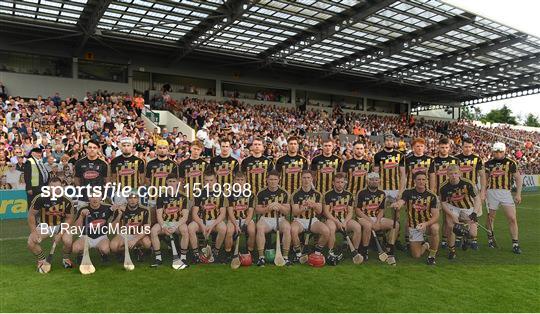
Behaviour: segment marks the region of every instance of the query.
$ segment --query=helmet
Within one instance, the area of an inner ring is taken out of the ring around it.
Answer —
[[[313,253],[308,256],[308,263],[310,266],[317,267],[323,267],[325,263],[325,259],[323,254],[319,253]]]
[[[332,254],[329,254],[326,260],[326,264],[330,265],[331,266],[336,266],[338,264],[339,260],[337,256]]]
[[[241,254],[239,255],[240,261],[242,266],[251,266],[252,264],[252,257],[250,253],[246,253],[248,254]]]
[[[464,224],[455,224],[453,228],[453,232],[458,236],[467,236],[469,235],[469,231],[465,226]]]
[[[272,263],[274,262],[275,254],[275,249],[269,249],[265,251],[265,256],[267,264],[268,263]]]

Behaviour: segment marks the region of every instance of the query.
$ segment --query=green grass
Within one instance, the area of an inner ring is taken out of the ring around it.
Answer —
[[[316,269],[303,265],[283,269],[272,266],[244,268],[233,271],[226,265],[198,265],[183,271],[175,271],[168,266],[153,270],[146,264],[137,264],[134,272],[125,272],[120,264],[100,265],[99,259],[94,256],[97,272],[84,278],[77,269],[65,270],[60,267],[60,255],[56,256],[51,273],[45,275],[36,273],[34,258],[27,250],[25,237],[28,229],[24,221],[8,221],[0,224],[0,311],[7,312],[311,312],[540,312],[540,206],[540,193],[524,195],[524,203],[517,209],[523,255],[518,256],[511,253],[511,243],[503,212],[499,213],[496,224],[497,238],[501,249],[487,249],[485,233],[480,233],[480,251],[458,251],[458,260],[450,262],[445,258],[446,251],[441,251],[435,267],[428,267],[423,260],[414,260],[400,251],[397,256],[398,266],[394,268],[380,263],[372,251],[370,261],[360,266],[347,262],[335,267]]]

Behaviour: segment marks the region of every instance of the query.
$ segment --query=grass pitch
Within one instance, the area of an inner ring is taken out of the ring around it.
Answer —
[[[0,221],[0,312],[380,312],[540,312],[540,199],[540,193],[524,194],[523,202],[518,208],[518,218],[523,255],[512,254],[510,237],[503,212],[498,213],[495,230],[500,249],[487,249],[485,233],[479,230],[480,251],[458,251],[457,261],[447,261],[445,249],[439,252],[436,266],[428,267],[423,260],[414,260],[401,251],[396,254],[398,266],[393,268],[378,261],[376,252],[370,252],[370,261],[358,266],[348,261],[337,266],[315,269],[305,265],[280,268],[274,266],[241,268],[233,272],[228,265],[196,265],[182,271],[174,271],[170,266],[170,256],[165,256],[165,265],[157,270],[149,267],[149,257],[132,272],[126,272],[121,264],[114,262],[104,267],[94,253],[93,260],[97,270],[95,274],[83,277],[77,270],[62,270],[60,249],[55,256],[51,273],[43,275],[36,272],[34,258],[26,247],[27,221]],[[49,240],[44,246],[46,253],[51,245]]]

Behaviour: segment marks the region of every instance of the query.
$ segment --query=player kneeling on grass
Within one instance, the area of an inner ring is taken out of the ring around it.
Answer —
[[[110,242],[107,236],[108,230],[108,224],[112,221],[114,213],[113,209],[110,205],[101,203],[101,197],[96,196],[94,197],[88,197],[89,203],[79,210],[78,217],[75,223],[78,227],[82,227],[82,235],[88,236],[88,244],[89,248],[97,248],[101,256],[103,264],[104,263],[108,262],[108,255],[110,252]],[[80,265],[83,257],[84,243],[84,237],[80,236],[73,244],[73,253],[77,254],[77,264]],[[117,215],[116,220],[112,224],[118,223],[120,215]],[[123,205],[113,205],[115,209]]]
[[[293,248],[295,255],[294,262],[298,262],[302,255],[301,245],[299,235],[305,231],[309,233],[312,232],[320,236],[314,250],[316,254],[321,254],[321,251],[328,241],[330,231],[326,225],[318,220],[317,216],[322,216],[322,197],[320,193],[313,188],[313,176],[312,172],[308,170],[303,170],[301,176],[301,187],[292,195],[292,212],[294,219],[291,224],[291,233]],[[307,240],[305,245],[308,245]],[[303,251],[306,251],[306,246]]]
[[[120,234],[115,236],[110,242],[111,251],[118,256],[119,260],[123,262],[124,244],[124,237],[127,237],[127,241],[129,249],[137,248],[137,259],[140,263],[143,259],[143,253],[142,249],[151,249],[150,230],[150,217],[149,208],[139,205],[139,196],[134,189],[130,194],[127,200],[127,206],[118,206],[117,215],[120,215],[119,221],[120,227],[127,227],[128,235]]]
[[[327,259],[328,264],[332,265],[336,265],[338,261],[342,259],[342,255],[337,256],[334,252],[335,241],[336,241],[335,235],[336,231],[341,232],[352,232],[353,234],[352,241],[354,248],[358,248],[361,240],[361,225],[353,219],[353,197],[351,193],[345,190],[346,182],[346,175],[341,172],[335,175],[333,182],[333,189],[326,193],[324,197],[324,205],[323,210],[326,217],[326,224],[329,229],[329,236],[328,245],[329,251]],[[367,256],[364,256],[364,260],[367,260]]]
[[[257,266],[264,266],[265,262],[264,249],[265,251],[266,234],[275,231],[279,231],[282,236],[283,257],[287,266],[291,265],[288,256],[291,240],[290,225],[286,218],[290,214],[289,194],[279,186],[280,173],[276,171],[269,171],[267,178],[267,187],[259,192],[257,196],[256,214],[262,215],[257,223],[257,232],[256,239],[258,252],[258,256]]]
[[[192,222],[188,225],[190,243],[194,254],[196,263],[205,262],[214,262],[214,257],[218,258],[220,250],[225,238],[227,229],[224,220],[226,214],[224,198],[221,187],[217,182],[215,171],[208,169],[204,173],[204,186],[209,187],[198,191],[200,195],[195,195],[194,204],[192,208]],[[205,239],[207,251],[203,252],[199,247],[197,235],[198,232],[202,233]],[[218,233],[214,244],[214,248],[210,249],[208,244],[209,238],[213,232]]]
[[[50,260],[46,260],[41,245],[42,239],[54,236],[54,243],[58,243],[61,240],[63,244],[63,258],[62,263],[65,269],[73,267],[70,257],[72,246],[72,235],[68,232],[61,232],[61,226],[65,226],[67,231],[72,222],[73,206],[71,201],[63,195],[55,200],[38,194],[33,200],[29,207],[29,211],[27,220],[30,231],[28,242],[28,248],[35,256],[37,260],[37,270],[40,272],[48,272],[50,269]],[[61,180],[56,177],[50,179],[49,185],[52,189],[55,187],[61,187]]]
[[[242,230],[247,231],[247,244],[248,254],[252,255],[252,252],[254,248],[256,235],[256,226],[253,220],[254,210],[254,195],[245,196],[247,195],[241,191],[237,192],[233,191],[228,199],[228,206],[227,215],[228,219],[227,226],[227,232],[225,240],[225,249],[227,257],[227,262],[230,262],[232,255],[233,237],[235,233],[238,234]],[[240,172],[235,175],[234,184],[243,187],[246,182],[246,175],[242,172]]]
[[[455,245],[456,239],[456,234],[468,234],[471,238],[471,248],[476,250],[478,248],[477,237],[477,226],[474,222],[481,213],[481,202],[480,195],[477,191],[472,182],[461,177],[461,172],[458,165],[450,165],[448,168],[448,180],[443,183],[440,190],[442,208],[446,216],[446,229],[444,232],[449,235],[448,240],[448,246],[449,250],[448,259],[455,259],[456,255],[456,249]],[[467,248],[467,240],[465,237],[462,242],[463,248]],[[460,223],[470,224],[468,232]]]
[[[356,199],[357,202],[355,211],[357,216],[358,221],[362,227],[362,248],[360,250],[366,260],[367,256],[367,251],[372,232],[373,231],[386,231],[390,230],[388,245],[389,251],[389,255],[387,261],[388,264],[395,265],[396,263],[394,255],[394,246],[397,230],[399,230],[399,223],[393,224],[393,220],[384,217],[384,211],[386,200],[386,195],[384,191],[379,189],[380,180],[379,173],[372,172],[367,175],[368,183],[368,187],[358,193]]]
[[[435,259],[439,242],[439,226],[438,222],[439,216],[439,210],[437,207],[437,198],[435,194],[427,189],[426,186],[428,181],[426,172],[419,171],[413,174],[413,178],[414,188],[404,190],[399,200],[392,204],[392,207],[398,209],[405,205],[408,219],[408,228],[411,252],[412,257],[417,258],[421,257],[428,249],[430,251],[426,262],[430,265],[435,265]],[[429,232],[429,243],[424,241],[424,235]]]
[[[160,241],[159,236],[163,235],[169,238],[175,234],[181,234],[180,249],[180,260],[187,265],[186,260],[189,242],[189,237],[188,228],[186,223],[189,216],[188,201],[187,197],[178,190],[178,180],[175,174],[169,174],[166,181],[168,189],[163,194],[158,196],[157,200],[156,209],[157,223],[151,227],[151,235],[152,247],[154,252],[155,260],[151,266],[156,267],[162,264],[162,256],[160,248]]]

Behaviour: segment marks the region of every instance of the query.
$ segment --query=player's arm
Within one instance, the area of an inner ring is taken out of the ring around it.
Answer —
[[[298,203],[293,203],[291,206],[292,213],[294,216],[298,216],[303,210],[304,209],[301,209]]]
[[[380,160],[380,156],[379,154],[375,154],[373,164],[371,166],[373,170],[373,172],[379,173],[380,167],[379,169]]]
[[[400,177],[399,190],[398,197],[401,197],[401,195],[405,189],[406,187],[407,180],[407,176],[405,166],[401,166],[399,167]]]
[[[189,209],[187,208],[185,208],[181,210],[181,214],[182,216],[180,220],[179,219],[180,225],[187,224],[187,223],[189,216]]]
[[[310,201],[309,207],[318,215],[322,213],[322,203],[319,201]]]
[[[146,186],[150,186],[151,182],[151,168],[147,166],[146,168],[145,177],[145,184]]]
[[[451,216],[449,217],[453,217],[453,221],[455,224],[459,223],[459,218],[454,216],[450,208],[449,207],[449,203],[446,201],[441,201],[441,206],[445,214]]]
[[[231,222],[235,221],[234,213],[233,212],[234,210],[232,206],[228,206],[226,209],[228,221],[232,221]]]
[[[200,209],[200,207],[196,205],[195,204],[192,208],[192,217],[193,221],[197,223],[199,225],[200,229],[201,230],[205,230],[205,225],[204,227],[203,221],[199,216],[198,214]]]
[[[141,161],[138,165],[138,173],[139,171],[138,180],[139,186],[143,186],[144,185],[145,175],[145,164],[144,160],[141,159]]]
[[[278,207],[278,209],[282,214],[286,216],[290,213],[291,209],[291,206],[289,202],[285,203],[280,203]]]
[[[349,205],[347,208],[347,214],[343,222],[343,227],[345,227],[347,225],[348,221],[352,219],[354,214],[354,210],[353,206]]]
[[[163,229],[164,223],[164,221],[162,215],[164,210],[162,206],[161,206],[156,209],[156,216],[157,222]]]
[[[216,220],[216,221],[213,226],[217,226],[219,223],[223,221],[226,215],[226,207],[221,207],[219,211],[219,214]]]
[[[87,208],[83,208],[78,214],[77,218],[75,222],[75,225],[79,227],[83,226],[83,221],[84,221],[86,216],[89,214],[89,210]]]
[[[110,167],[111,181],[112,183],[117,182],[118,177],[116,169],[116,163],[114,159],[111,162]]]
[[[245,223],[248,223],[252,221],[253,219],[254,212],[254,208],[253,207],[249,207],[247,211],[246,220],[245,218]]]
[[[429,188],[430,186],[432,190],[433,189],[437,187],[436,182],[436,173],[434,172],[430,172],[429,175]],[[433,192],[437,193],[440,191],[433,190]]]

